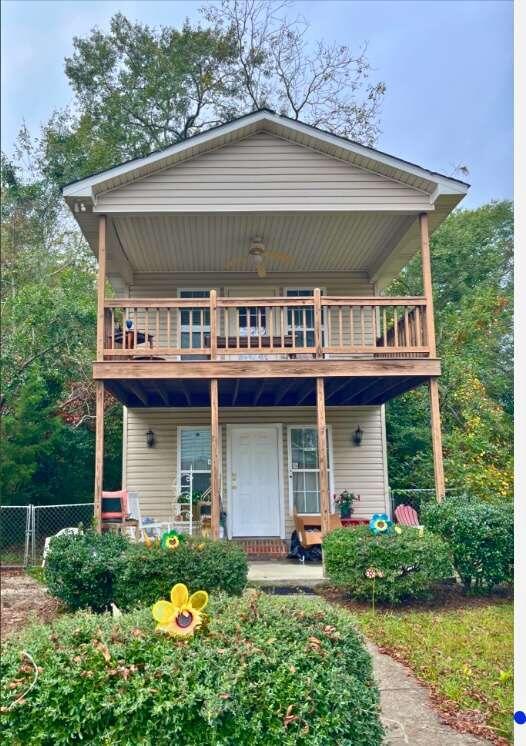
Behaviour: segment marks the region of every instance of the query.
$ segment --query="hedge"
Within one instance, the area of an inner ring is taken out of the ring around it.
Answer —
[[[222,591],[232,594],[240,594],[245,586],[248,568],[246,555],[240,547],[231,542],[206,540],[180,542],[178,549],[163,549],[158,545],[148,548],[143,544],[133,544],[123,537],[110,533],[99,534],[89,531],[82,534],[60,536],[53,540],[46,561],[44,579],[51,594],[60,599],[71,609],[89,608],[95,611],[106,610],[112,601],[122,610],[153,603],[160,597],[165,596],[177,581],[211,592]]]
[[[354,598],[372,600],[374,592],[375,599],[395,604],[400,603],[407,599],[422,598],[430,595],[433,585],[450,577],[453,573],[448,546],[443,539],[426,530],[422,532],[415,528],[404,527],[401,534],[373,536],[366,525],[350,529],[338,529],[328,534],[323,541],[326,572],[333,585],[348,591]]]
[[[3,689],[6,693],[2,712],[4,739],[11,744],[52,744],[58,746],[74,742],[107,744],[212,745],[294,746],[326,744],[380,745],[384,736],[378,713],[379,697],[368,654],[347,612],[315,598],[272,597],[249,590],[241,599],[217,595],[210,600],[210,624],[184,643],[156,632],[149,610],[143,609],[117,618],[83,612],[56,620],[52,627],[40,625],[28,630],[21,638],[8,641],[4,652]],[[39,669],[37,685],[16,705],[12,703],[27,689],[33,677],[33,665],[20,654],[28,650]]]
[[[439,534],[447,541],[451,549],[455,568],[465,588],[475,592],[487,592],[500,583],[511,582],[513,578],[513,534],[514,528],[513,507],[512,503],[492,504],[466,496],[448,498],[440,504],[429,504],[422,513],[422,520],[430,529]]]

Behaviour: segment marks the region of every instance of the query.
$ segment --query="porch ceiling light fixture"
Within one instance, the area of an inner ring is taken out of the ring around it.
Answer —
[[[356,446],[360,446],[363,438],[363,432],[361,429],[359,425],[358,426],[354,433],[353,434],[352,438],[353,442]]]
[[[150,429],[146,432],[146,443],[149,448],[153,447],[155,444],[155,436],[154,432]]]

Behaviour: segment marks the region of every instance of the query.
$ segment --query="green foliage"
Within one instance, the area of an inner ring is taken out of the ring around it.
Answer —
[[[147,609],[114,619],[109,615],[95,616],[84,612],[57,620],[52,627],[36,626],[19,638],[8,641],[3,654],[3,689],[6,693],[2,713],[4,738],[11,744],[21,744],[120,743],[208,745],[300,746],[308,744],[352,744],[356,746],[374,746],[382,743],[383,731],[378,715],[378,695],[369,657],[348,613],[317,599],[271,597],[251,591],[238,600],[220,596],[211,599],[209,626],[184,643],[154,632],[154,623]],[[29,652],[39,667],[38,685],[21,702],[9,710],[9,705],[28,687],[34,668],[21,655],[22,649]]]
[[[513,581],[513,532],[514,528],[512,504],[489,504],[485,501],[460,497],[452,497],[439,504],[428,504],[423,512],[422,519],[431,530],[442,536],[448,543],[452,551],[455,568],[467,590],[472,590],[477,593],[490,591],[497,584]]]
[[[512,261],[513,253],[513,211],[511,202],[503,201],[489,204],[474,210],[459,211],[450,216],[432,237],[433,281],[438,351],[442,361],[442,375],[439,380],[447,487],[459,488],[492,502],[512,499],[513,487],[512,439],[513,435],[513,285]],[[433,466],[429,423],[430,417],[427,389],[421,388],[390,401],[387,407],[388,453],[391,486],[395,488],[427,487],[433,485]],[[421,263],[417,256],[388,290],[395,295],[421,293]]]
[[[421,533],[418,529],[404,527],[401,534],[373,536],[367,526],[350,529],[337,529],[326,536],[323,543],[326,572],[331,582],[336,586],[346,590],[355,598],[373,600],[373,593],[376,600],[397,604],[409,599],[425,597],[430,594],[433,584],[446,579],[452,575],[452,568],[447,545],[442,539],[426,530]],[[367,577],[366,571],[374,571],[375,578]]]
[[[236,544],[226,541],[203,541],[189,540],[180,544],[176,550],[164,549],[156,545],[150,548],[140,544],[130,546],[125,555],[121,560],[114,587],[115,602],[119,608],[127,609],[146,604],[152,604],[161,598],[168,597],[170,590],[175,583],[181,582],[192,588],[205,590],[211,593],[221,590],[239,596],[246,584],[248,566],[245,552]]]
[[[210,592],[223,591],[235,595],[241,593],[246,584],[248,567],[246,555],[238,545],[225,541],[185,541],[176,549],[163,549],[157,545],[148,548],[143,544],[132,544],[124,538],[111,533],[98,534],[89,530],[83,534],[60,536],[53,540],[46,563],[45,580],[51,593],[62,600],[72,609],[89,608],[98,611],[107,608],[112,601],[120,608],[125,609],[154,603],[160,598],[167,597],[174,583],[182,582],[190,587]]]
[[[114,598],[114,583],[119,561],[129,546],[128,540],[121,535],[110,532],[101,534],[91,531],[78,534],[57,536],[51,543],[45,566],[44,578],[50,592],[72,609],[90,608],[96,611],[107,609]]]

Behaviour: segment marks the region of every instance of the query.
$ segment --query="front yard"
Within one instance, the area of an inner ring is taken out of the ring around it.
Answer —
[[[490,599],[475,599],[455,594],[445,595],[431,606],[425,604],[407,609],[389,610],[381,609],[373,613],[369,606],[346,602],[341,594],[323,593],[328,597],[347,606],[365,635],[384,652],[409,666],[419,679],[431,689],[433,701],[446,721],[458,730],[464,730],[492,740],[498,744],[511,743],[513,727],[513,605],[511,600],[494,596]]]

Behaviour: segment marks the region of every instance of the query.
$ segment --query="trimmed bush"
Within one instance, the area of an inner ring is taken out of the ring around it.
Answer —
[[[221,590],[233,595],[240,595],[246,584],[248,567],[246,554],[236,543],[225,541],[199,541],[187,540],[174,550],[165,549],[155,546],[149,549],[142,544],[131,545],[120,561],[118,572],[115,579],[114,600],[120,609],[129,609],[142,605],[151,605],[160,598],[167,596],[172,586],[177,582],[183,582],[189,587],[214,592]]]
[[[44,574],[44,580],[51,594],[60,599],[71,609],[88,608],[98,611],[108,608],[114,596],[113,585],[118,564],[120,559],[129,546],[128,540],[119,534],[109,533],[99,534],[93,531],[76,534],[67,534],[54,538],[50,545],[50,549],[46,559]]]
[[[175,582],[182,582],[191,587],[213,592],[221,590],[234,595],[241,593],[246,584],[248,568],[246,555],[238,545],[227,541],[196,541],[188,539],[176,549],[163,549],[156,545],[148,549],[144,544],[133,544],[120,535],[109,533],[99,534],[89,531],[82,534],[60,536],[53,540],[47,559],[44,578],[50,592],[72,609],[89,608],[95,611],[106,610],[112,601],[123,610],[154,603],[158,598],[166,596]]]
[[[59,746],[75,742],[103,744],[147,744],[197,746],[241,746],[298,746],[314,744],[352,744],[356,746],[380,746],[383,734],[378,712],[378,691],[373,678],[370,658],[347,613],[319,599],[275,597],[249,591],[241,598],[215,597],[211,602],[209,626],[184,643],[155,632],[149,610],[140,610],[114,620],[109,614],[95,616],[84,611],[55,621],[51,629],[43,624],[27,631],[20,639],[8,640],[4,651],[2,684],[5,696],[2,714],[4,739],[11,744],[51,744]],[[33,680],[33,667],[20,653],[28,650],[39,669],[38,684],[12,710],[7,709]]]
[[[468,497],[452,497],[439,504],[431,504],[426,507],[421,518],[429,529],[441,535],[448,543],[451,549],[455,568],[465,588],[479,593],[490,591],[495,585],[505,582],[511,582],[513,577],[513,536],[514,524],[512,504],[492,504]]]
[[[350,529],[337,529],[326,536],[323,543],[326,571],[330,580],[334,585],[347,591],[357,599],[373,599],[373,588],[376,600],[396,604],[408,599],[422,598],[428,596],[434,584],[452,576],[452,567],[447,544],[439,537],[426,530],[421,532],[417,529],[404,527],[401,534],[373,536],[366,525]]]

